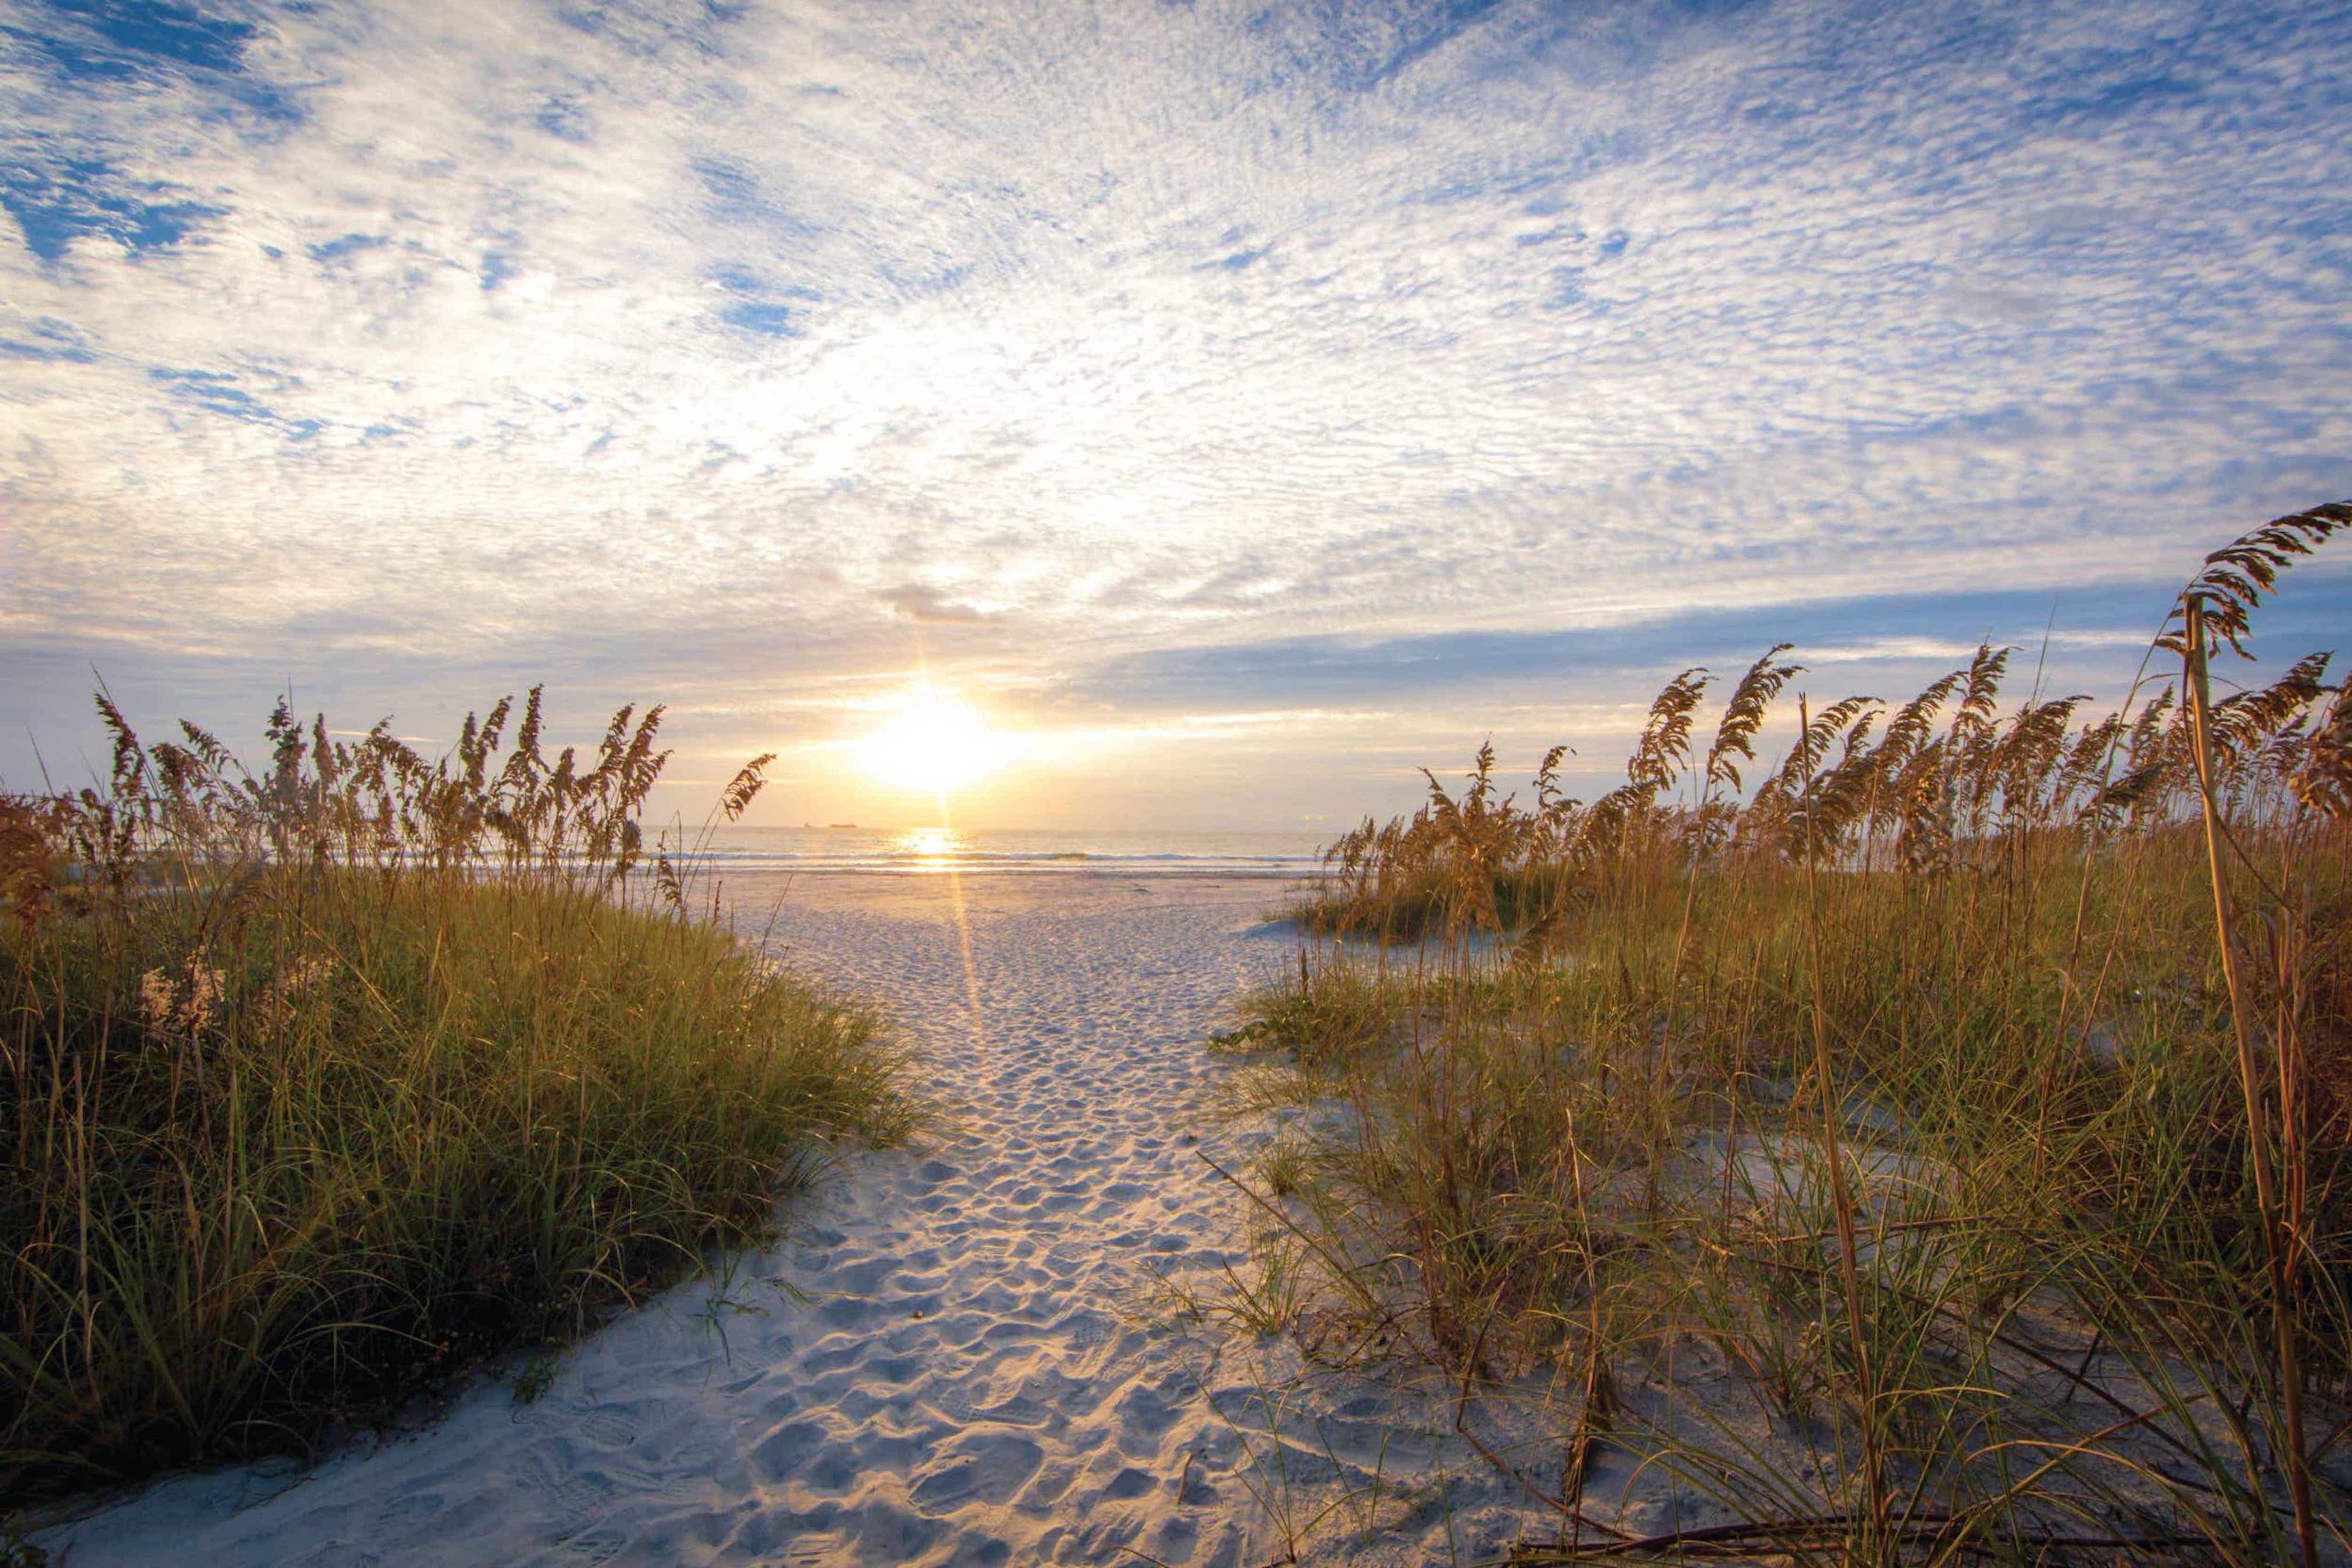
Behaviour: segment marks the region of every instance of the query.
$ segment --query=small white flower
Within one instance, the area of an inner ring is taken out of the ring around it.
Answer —
[[[140,995],[141,1015],[142,1022],[149,1029],[159,1032],[169,1031],[177,1011],[177,988],[160,968],[145,972],[141,980]]]
[[[160,968],[148,971],[141,977],[140,1013],[144,1026],[157,1033],[192,1035],[210,1026],[224,1008],[226,998],[226,977],[220,970],[192,961],[187,964],[184,983]]]

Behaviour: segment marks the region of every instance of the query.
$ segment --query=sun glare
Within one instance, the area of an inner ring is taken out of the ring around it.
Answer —
[[[1018,753],[1016,739],[991,729],[978,710],[958,698],[924,686],[916,688],[882,726],[856,744],[856,753],[866,773],[879,782],[906,790],[943,793],[969,786],[996,771]]]
[[[909,831],[901,837],[897,847],[899,851],[929,861],[948,862],[954,860],[961,842],[953,829],[945,827],[920,827]]]

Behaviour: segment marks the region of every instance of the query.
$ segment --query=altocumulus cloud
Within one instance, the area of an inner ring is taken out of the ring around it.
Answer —
[[[911,622],[950,663],[961,637],[994,679],[1110,695],[1152,672],[1290,687],[1330,648],[1516,649],[1578,627],[1780,606],[2156,580],[2239,522],[2352,489],[2352,12],[2302,5],[1403,4],[668,5],[14,0],[0,7],[0,486],[9,517],[0,636],[20,652],[198,673],[208,659],[322,668],[395,653],[427,684],[518,661],[643,690],[725,654],[753,686],[898,668]]]

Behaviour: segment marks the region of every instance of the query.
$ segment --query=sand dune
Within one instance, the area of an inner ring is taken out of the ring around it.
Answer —
[[[802,878],[776,912],[769,939],[798,966],[885,1002],[925,1056],[924,1085],[951,1109],[953,1122],[913,1150],[851,1153],[820,1195],[798,1204],[786,1242],[622,1319],[566,1355],[548,1392],[528,1405],[487,1380],[412,1435],[363,1442],[310,1471],[270,1464],[166,1481],[42,1538],[77,1567],[170,1562],[239,1564],[1160,1562],[1254,1568],[1342,1489],[1428,1503],[1371,1554],[1412,1563],[1507,1539],[1516,1512],[1504,1490],[1466,1475],[1392,1390],[1341,1389],[1316,1406],[1285,1381],[1297,1367],[1286,1346],[1214,1335],[1151,1310],[1148,1272],[1196,1277],[1222,1263],[1242,1221],[1234,1197],[1194,1152],[1244,1160],[1249,1135],[1219,1131],[1203,1100],[1220,1068],[1200,1047],[1232,993],[1288,959],[1287,938],[1251,928],[1279,890],[1268,882],[986,878],[935,879]],[[765,928],[782,886],[751,878],[730,890],[746,929]],[[1318,1554],[1355,1552],[1341,1509],[1308,1534]]]

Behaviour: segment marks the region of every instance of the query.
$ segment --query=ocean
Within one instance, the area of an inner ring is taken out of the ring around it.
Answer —
[[[1334,833],[1281,831],[1192,832],[1149,829],[1094,830],[888,829],[844,825],[803,826],[719,826],[698,858],[704,869],[721,875],[740,871],[928,875],[952,872],[1250,877],[1290,879],[1319,875],[1322,853]]]

